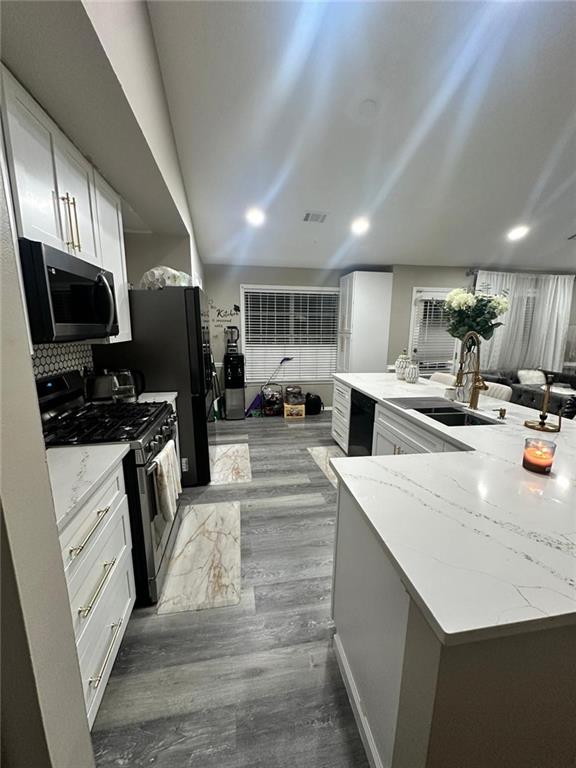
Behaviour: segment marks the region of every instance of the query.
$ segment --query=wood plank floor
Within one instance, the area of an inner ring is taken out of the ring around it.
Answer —
[[[221,423],[211,427],[211,443],[249,443],[253,477],[252,482],[186,490],[186,498],[193,503],[240,500],[242,520],[242,599],[239,606],[158,616],[149,608],[134,611],[92,732],[97,766],[155,766],[159,768],[369,768],[333,653],[330,599],[336,492],[309,454],[307,446],[332,445],[329,414],[323,414],[289,426],[280,417]]]

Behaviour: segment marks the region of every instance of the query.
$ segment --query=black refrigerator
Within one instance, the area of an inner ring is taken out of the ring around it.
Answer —
[[[167,287],[159,290],[130,290],[129,294],[132,334],[132,341],[108,346],[93,346],[95,368],[121,369],[126,368],[139,370],[144,374],[146,391],[178,391],[177,410],[182,471],[182,484],[186,486],[205,485],[210,482],[210,471],[207,424],[213,400],[208,300],[198,287]]]

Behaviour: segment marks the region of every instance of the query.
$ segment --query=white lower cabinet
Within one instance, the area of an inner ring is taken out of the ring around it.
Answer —
[[[331,435],[346,454],[348,451],[350,413],[351,403],[351,388],[337,381],[335,381],[333,391],[332,414],[332,422]]]
[[[135,590],[131,550],[132,546],[128,505],[120,462],[102,482],[60,535],[61,544],[88,720],[92,726],[135,601]]]
[[[447,440],[433,431],[428,429],[408,418],[389,406],[380,404],[376,406],[372,450],[372,455],[396,455],[422,453],[435,453],[465,450],[465,446]]]
[[[420,453],[428,452],[426,448],[414,441],[408,439],[401,434],[390,428],[386,428],[375,423],[373,436],[372,455],[396,455]]]

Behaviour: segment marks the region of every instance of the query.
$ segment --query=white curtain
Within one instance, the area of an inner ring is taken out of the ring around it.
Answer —
[[[499,319],[505,324],[496,330],[492,340],[482,342],[481,353],[482,369],[500,368],[508,370],[522,368],[541,368],[558,371],[562,370],[567,336],[575,275],[553,275],[482,271],[478,273],[476,288],[492,294],[507,292],[510,302],[510,309]]]

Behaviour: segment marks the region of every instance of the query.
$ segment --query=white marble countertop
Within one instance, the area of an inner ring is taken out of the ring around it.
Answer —
[[[89,445],[48,448],[47,453],[47,462],[59,533],[63,530],[93,492],[103,480],[130,450],[129,444],[112,443],[114,444]]]
[[[174,404],[178,396],[178,391],[170,391],[168,392],[147,392],[141,393],[138,397],[138,402],[167,402],[171,404]]]
[[[481,396],[479,410],[494,418],[493,408],[506,407],[508,414],[504,423],[470,427],[448,427],[412,410],[397,409],[407,418],[470,449],[461,452],[333,459],[332,466],[364,511],[414,600],[418,603],[442,642],[447,644],[576,623],[576,423],[564,420],[561,433],[542,435],[523,426],[525,418],[538,418],[535,410]],[[416,386],[397,381],[394,374],[339,374],[334,377],[381,402],[394,397],[443,396],[445,387],[424,380]],[[551,476],[532,474],[521,467],[524,438],[529,436],[554,440],[558,446]]]

